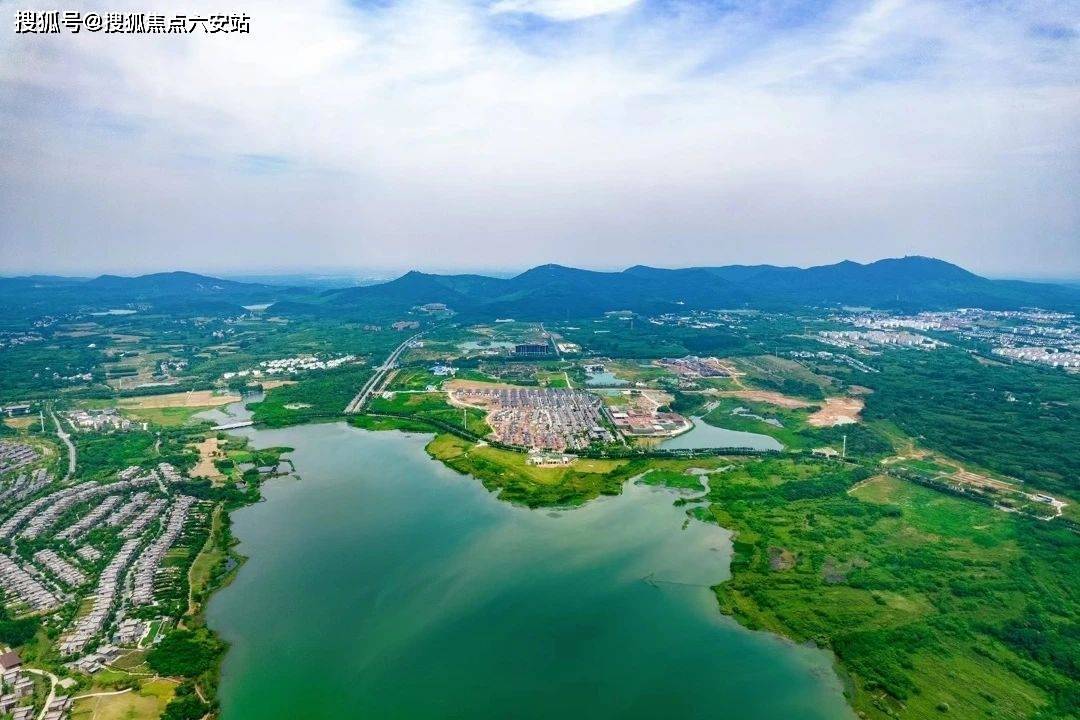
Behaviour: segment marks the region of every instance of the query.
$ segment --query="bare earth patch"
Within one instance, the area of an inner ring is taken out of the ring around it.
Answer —
[[[789,549],[773,546],[768,548],[770,568],[774,571],[784,571],[792,569],[795,565],[796,561],[796,557]]]
[[[279,387],[295,384],[298,381],[290,380],[273,379],[271,380],[260,380],[257,384],[261,385],[264,390],[270,390]]]
[[[223,476],[214,464],[213,459],[221,456],[219,448],[219,442],[216,436],[210,436],[196,446],[199,452],[199,459],[191,473],[193,477],[202,477],[210,479],[216,484]]]
[[[853,397],[831,397],[826,399],[821,409],[811,415],[807,420],[810,425],[816,427],[831,427],[840,425],[858,423],[859,415],[864,406],[864,402],[861,398]]]
[[[238,402],[242,399],[240,395],[232,393],[220,394],[207,390],[202,391],[182,392],[123,399],[119,403],[121,407],[150,409],[151,408],[188,407],[210,407]]]
[[[977,473],[962,469],[958,469],[954,474],[949,477],[959,482],[972,485],[977,487],[998,490],[1017,490],[1015,485]]]
[[[759,390],[736,390],[734,391],[717,391],[713,394],[728,397],[736,397],[748,400],[766,403],[789,409],[795,409],[813,406],[810,401],[784,395],[778,392]]]

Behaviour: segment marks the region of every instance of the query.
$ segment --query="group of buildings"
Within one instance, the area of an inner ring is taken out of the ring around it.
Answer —
[[[657,390],[639,389],[627,389],[619,392],[619,396],[609,400],[612,404],[605,406],[609,419],[619,432],[626,436],[659,438],[675,436],[693,428],[693,423],[679,413],[660,410],[671,402],[672,396]]]
[[[22,660],[15,652],[9,650],[0,654],[0,710],[0,714],[10,713],[13,720],[31,720],[34,716],[34,709],[32,704],[24,704],[33,697],[35,685],[33,678],[21,670]]]
[[[681,377],[694,378],[721,378],[730,376],[731,368],[723,361],[715,357],[700,357],[691,355],[680,358],[664,358],[655,362],[655,364],[668,370]]]
[[[76,588],[84,584],[87,579],[84,573],[60,556],[52,548],[45,548],[34,553],[33,557],[35,561],[52,575],[69,587]]]
[[[976,308],[964,308],[950,311],[926,312],[910,315],[893,315],[881,312],[866,312],[834,318],[874,332],[920,331],[954,335],[981,345],[989,345],[993,354],[1004,359],[1073,370],[1080,368],[1080,323],[1073,314],[1035,309],[999,311]]]
[[[529,342],[515,344],[513,351],[514,356],[520,358],[540,358],[547,357],[553,354],[553,349],[551,344],[547,342]]]
[[[0,333],[0,350],[9,347],[13,347],[33,343],[41,342],[45,339],[41,334],[32,331],[28,332],[13,332],[5,331]]]
[[[16,502],[37,493],[52,481],[51,476],[45,468],[38,468],[30,472],[21,473],[13,479],[5,479],[0,490],[0,505],[10,502]]]
[[[34,571],[33,574],[21,565],[17,559],[0,553],[0,587],[4,592],[4,599],[7,604],[24,606],[33,612],[42,612],[54,609],[59,604],[56,596],[44,584],[40,578],[40,571]]]
[[[0,443],[0,476],[11,472],[41,459],[40,453],[32,446],[24,443],[14,442]]]
[[[155,577],[162,569],[162,562],[166,554],[178,538],[187,521],[189,512],[195,501],[194,497],[180,496],[172,506],[162,532],[143,552],[136,564],[133,580],[133,587],[130,599],[133,606],[147,606],[153,603]]]
[[[873,346],[889,346],[931,350],[948,345],[942,341],[904,330],[883,330],[869,329],[864,330],[822,331],[818,333],[818,338],[821,342],[841,348],[849,348],[868,353]]]
[[[264,375],[289,375],[301,372],[331,370],[356,361],[357,357],[353,355],[346,355],[328,359],[320,359],[316,356],[308,354],[259,362],[259,368],[248,369],[222,373],[222,379],[226,380],[249,377],[258,378]]]
[[[456,374],[456,369],[448,364],[438,363],[430,367],[429,370],[435,377],[449,377]]]
[[[116,646],[138,646],[146,637],[149,624],[145,610],[130,618],[131,610],[159,605],[163,594],[180,587],[179,569],[164,561],[170,550],[191,530],[194,512],[200,512],[199,523],[208,521],[206,502],[176,492],[175,486],[186,477],[172,465],[165,462],[149,470],[134,465],[107,482],[87,482],[51,490],[50,477],[36,484],[25,476],[0,483],[0,510],[7,518],[0,527],[0,589],[11,612],[48,614],[72,603],[88,603],[63,632],[56,645],[72,670],[92,673],[124,651]],[[71,702],[54,703],[43,711],[44,717],[67,718]],[[8,694],[0,695],[0,714],[19,710]]]
[[[993,354],[1013,360],[1046,365],[1057,368],[1080,368],[1080,351],[1060,350],[1056,348],[1042,347],[1001,347],[993,349]]]
[[[622,410],[610,409],[610,417],[612,422],[619,431],[629,436],[644,437],[670,437],[692,429],[692,423],[686,418],[678,413],[668,412],[650,411],[638,408],[627,408]]]
[[[600,399],[591,394],[576,390],[544,388],[490,388],[477,387],[453,389],[449,395],[456,404],[482,408],[488,411],[487,422],[492,428],[494,437],[503,443],[522,447],[556,451],[583,449],[593,444],[607,444],[615,441],[615,436],[603,423]]]
[[[748,310],[744,311],[736,310],[696,310],[683,313],[667,313],[647,318],[650,324],[658,326],[673,326],[704,330],[720,327],[731,328],[743,328],[747,315],[757,315],[756,311]]]
[[[126,431],[132,428],[132,422],[121,415],[116,408],[103,408],[101,409],[79,410],[70,411],[64,414],[75,430],[80,431],[108,432],[113,431]]]
[[[794,359],[814,360],[847,365],[858,371],[868,373],[879,373],[877,369],[849,355],[842,353],[835,353],[828,351],[792,351],[787,354]]]

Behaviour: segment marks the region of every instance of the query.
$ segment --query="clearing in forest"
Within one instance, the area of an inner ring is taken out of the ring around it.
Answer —
[[[789,409],[796,409],[810,407],[814,404],[810,401],[785,395],[776,391],[754,390],[735,390],[733,391],[717,391],[711,394],[728,397],[736,397],[747,400],[766,403]]]
[[[210,390],[182,392],[122,399],[119,403],[121,407],[141,409],[181,407],[210,407],[237,402],[243,398],[238,394],[230,393],[220,394]]]
[[[807,423],[814,427],[830,427],[847,424],[859,423],[859,414],[864,406],[863,399],[855,397],[831,397],[826,399],[821,409],[809,416]]]
[[[215,457],[224,457],[220,451],[218,438],[214,436],[209,436],[196,446],[199,452],[199,459],[191,473],[192,477],[203,477],[212,480],[215,485],[224,477],[215,465],[213,461]]]

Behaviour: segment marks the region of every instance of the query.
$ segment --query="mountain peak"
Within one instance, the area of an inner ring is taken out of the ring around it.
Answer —
[[[1066,288],[992,281],[936,258],[912,256],[863,263],[847,261],[807,268],[762,265],[667,269],[638,264],[620,272],[584,270],[553,263],[537,266],[509,279],[474,275],[432,275],[414,271],[386,284],[341,290],[330,302],[372,312],[402,312],[427,302],[444,302],[465,316],[530,318],[565,317],[572,313],[595,315],[609,310],[628,309],[649,314],[685,309],[828,307],[855,305],[897,310],[942,309],[969,306],[1002,309],[1036,305],[1067,311],[1080,306],[1080,294]]]
[[[863,267],[877,271],[900,272],[926,279],[954,280],[961,279],[971,279],[981,277],[956,265],[940,259],[917,255],[912,255],[899,258],[887,258],[870,263]]]

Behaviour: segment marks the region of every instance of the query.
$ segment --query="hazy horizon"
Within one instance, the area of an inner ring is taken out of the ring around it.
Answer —
[[[512,277],[539,265],[552,264],[600,272],[620,272],[638,264],[671,269],[751,264],[734,262],[715,264],[693,263],[675,266],[652,263],[636,263],[591,267],[552,261],[535,265],[512,267],[468,267],[450,268],[434,266],[424,267],[369,268],[344,266],[336,268],[314,267],[277,268],[211,269],[192,267],[164,267],[130,271],[111,269],[75,274],[45,270],[25,273],[11,273],[0,270],[0,278],[38,277],[54,277],[74,280],[95,278],[104,275],[127,277],[175,272],[185,272],[231,280],[251,282],[297,278],[310,282],[319,281],[326,283],[347,281],[364,284],[392,280],[412,270],[430,274],[470,274],[497,277]],[[1080,273],[1073,276],[1053,275],[983,274],[957,263],[952,263],[990,279],[1027,281],[1045,283],[1080,284]],[[809,268],[817,265],[785,265],[767,262],[754,264],[788,267]],[[872,260],[856,261],[865,264],[889,258],[877,258]]]

